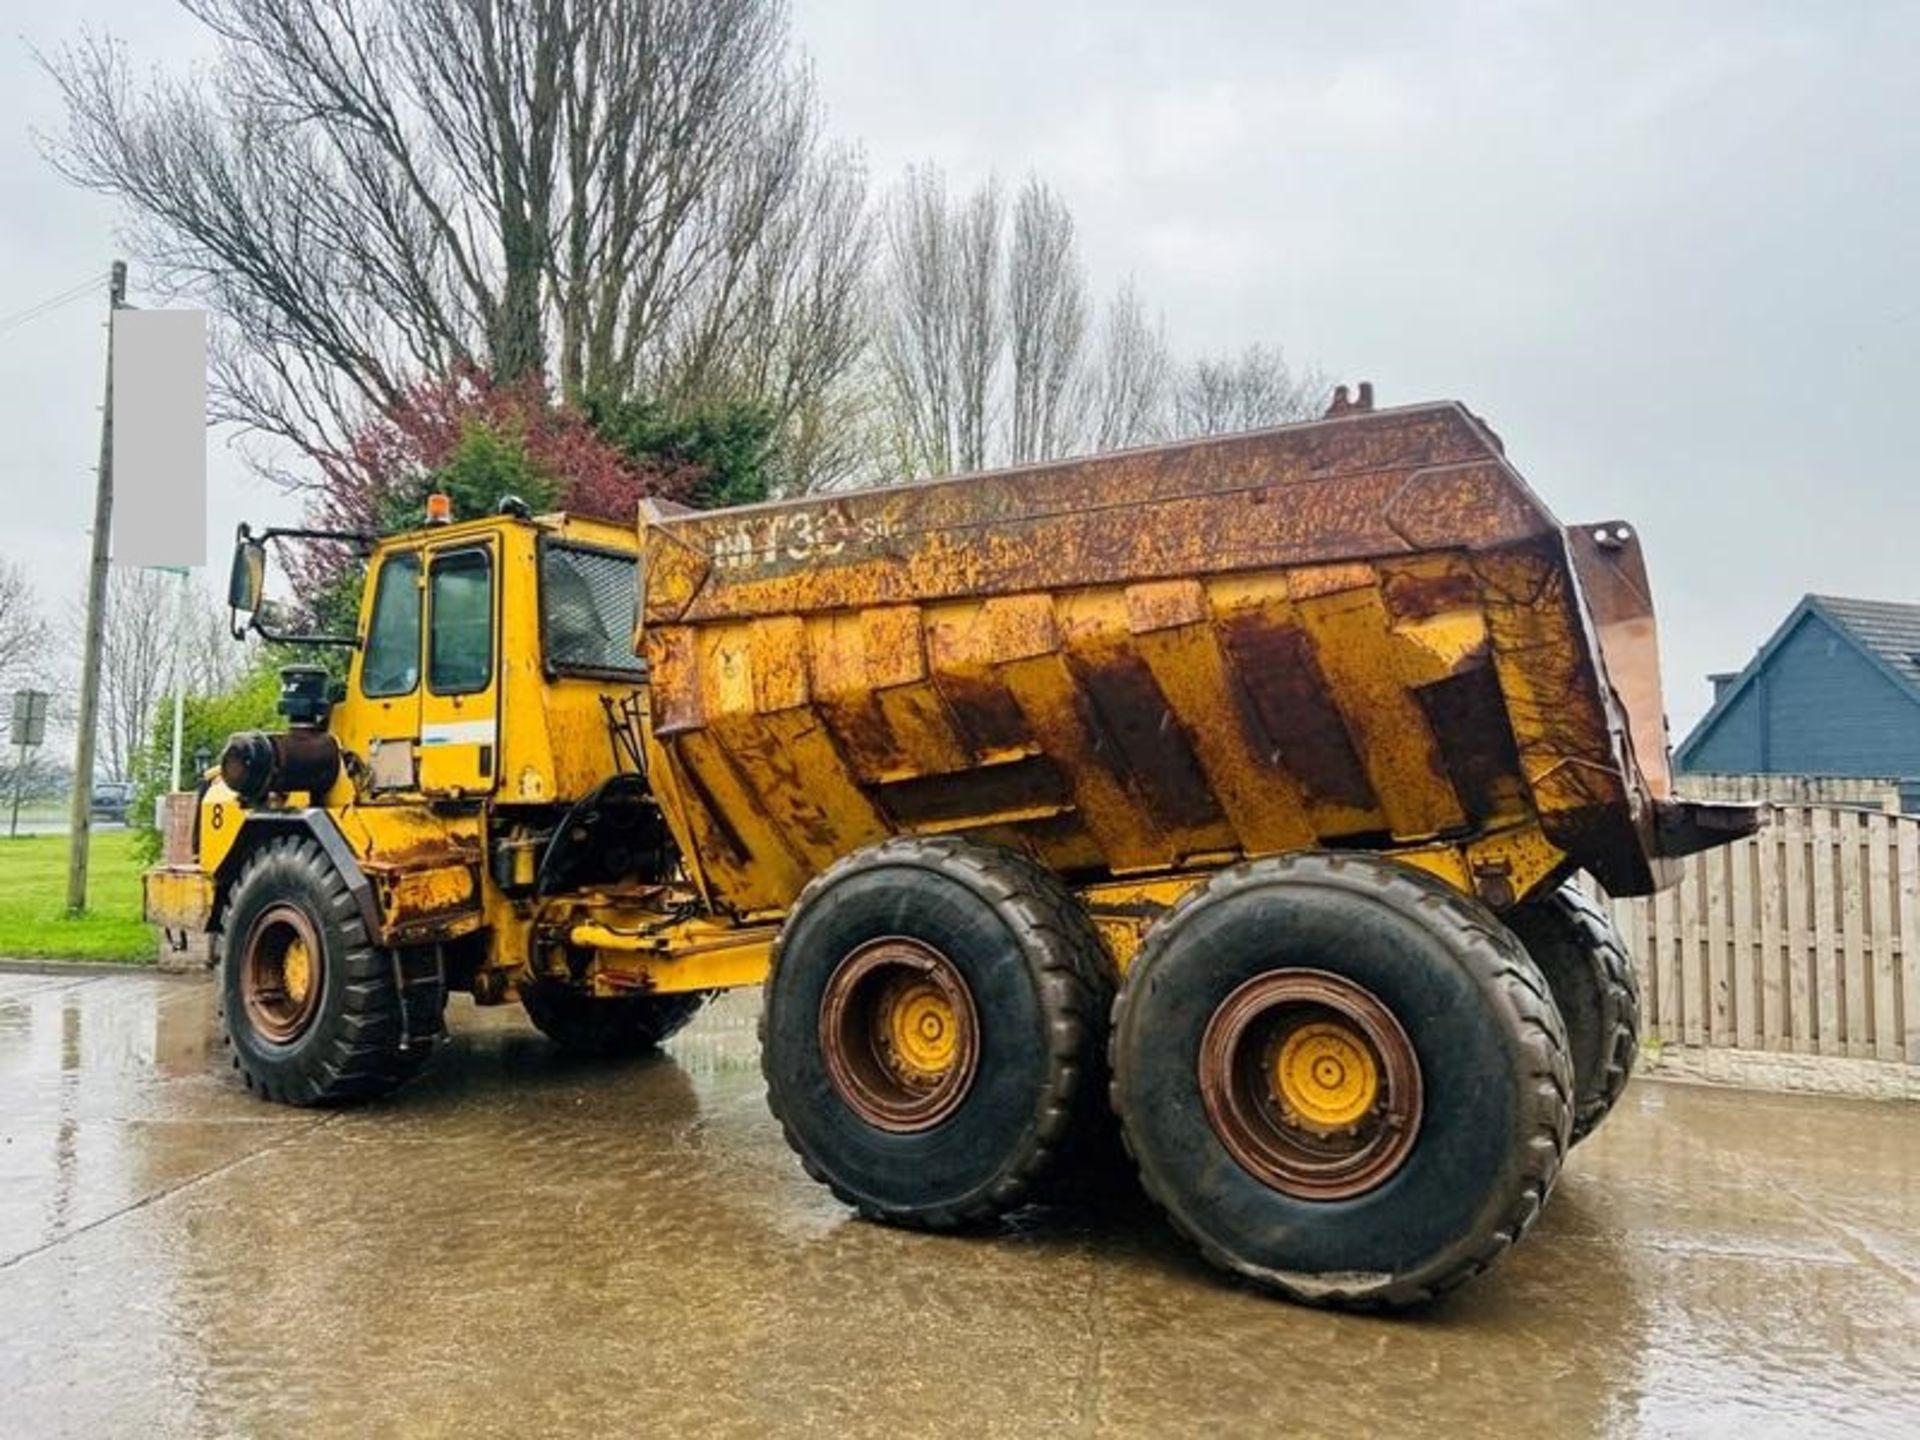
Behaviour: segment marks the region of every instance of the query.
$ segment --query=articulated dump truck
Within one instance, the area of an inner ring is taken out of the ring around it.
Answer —
[[[379,537],[241,532],[232,598],[253,629],[283,639],[258,613],[268,540],[356,544],[369,567],[358,633],[343,638],[345,681],[311,666],[284,672],[282,733],[236,735],[196,796],[177,797],[165,863],[147,876],[147,915],[176,938],[210,935],[233,1064],[253,1091],[294,1105],[345,1102],[393,1089],[432,1054],[449,990],[520,1004],[561,1046],[613,1054],[656,1045],[721,989],[759,985],[769,1105],[809,1173],[868,1218],[934,1230],[973,1226],[1073,1187],[1119,1184],[1117,1131],[1147,1193],[1213,1262],[1309,1303],[1380,1308],[1423,1302],[1487,1268],[1538,1216],[1568,1151],[1619,1099],[1638,1049],[1635,975],[1617,934],[1572,879],[1585,870],[1616,896],[1659,888],[1673,859],[1752,830],[1752,813],[1672,797],[1648,583],[1635,533],[1619,522],[1562,528],[1529,491],[1486,426],[1457,403],[1381,410],[1342,401],[1325,421],[1017,470],[706,513],[646,513],[635,530],[503,503],[502,514]]]

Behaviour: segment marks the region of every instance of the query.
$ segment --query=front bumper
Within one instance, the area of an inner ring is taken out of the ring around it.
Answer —
[[[204,933],[210,924],[214,892],[212,878],[193,866],[163,865],[149,870],[143,875],[143,917],[148,923],[170,931],[191,935]]]

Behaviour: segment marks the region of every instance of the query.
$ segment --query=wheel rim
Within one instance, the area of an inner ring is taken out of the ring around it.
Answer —
[[[243,1005],[249,1022],[257,1033],[274,1043],[287,1044],[305,1032],[318,1012],[324,986],[323,952],[318,933],[309,917],[295,905],[281,903],[270,906],[255,919],[245,938],[241,983]]]
[[[843,959],[828,980],[821,1009],[820,1042],[829,1077],[843,1100],[867,1123],[892,1132],[920,1131],[942,1122],[961,1104],[971,1086],[978,1060],[978,1022],[971,995],[960,973],[939,950],[911,938],[887,938],[864,945]]]
[[[1400,1169],[1412,1148],[1423,1110],[1418,1057],[1397,1018],[1372,992],[1342,977],[1314,969],[1272,970],[1241,985],[1215,1011],[1202,1038],[1198,1076],[1209,1122],[1224,1146],[1245,1169],[1271,1188],[1302,1199],[1333,1200],[1353,1197],[1379,1186]]]

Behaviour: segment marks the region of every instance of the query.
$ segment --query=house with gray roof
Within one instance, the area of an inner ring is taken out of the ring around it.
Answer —
[[[1716,695],[1711,709],[1674,751],[1675,770],[1687,773],[1881,777],[1899,779],[1904,810],[1920,812],[1920,605],[1808,594],[1741,672],[1712,676]]]

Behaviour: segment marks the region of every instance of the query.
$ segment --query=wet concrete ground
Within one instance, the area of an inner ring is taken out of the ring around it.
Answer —
[[[217,1061],[207,983],[134,974],[0,975],[0,1434],[621,1434],[985,1435],[1369,1434],[1920,1434],[1920,1108],[1637,1083],[1608,1127],[1578,1150],[1541,1224],[1506,1265],[1419,1318],[1351,1318],[1293,1308],[1234,1287],[1191,1256],[1137,1199],[1031,1214],[1012,1233],[982,1240],[919,1236],[858,1223],[802,1175],[763,1108],[748,997],[719,1005],[662,1058],[619,1065],[566,1063],[513,1012],[455,1005],[456,1036],[426,1079],[379,1106],[318,1116],[253,1102]]]

